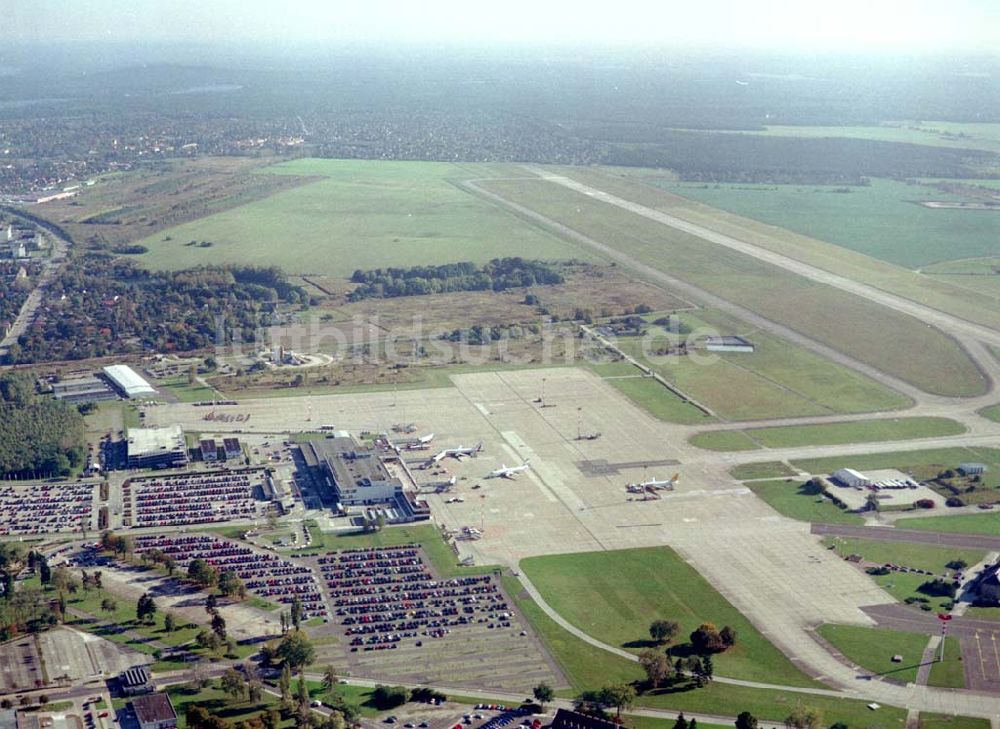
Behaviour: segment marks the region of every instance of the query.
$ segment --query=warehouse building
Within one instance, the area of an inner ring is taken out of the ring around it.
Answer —
[[[705,349],[712,352],[730,352],[753,353],[755,350],[755,345],[749,340],[741,336],[709,336],[704,339],[702,343]]]
[[[831,474],[831,478],[844,486],[852,488],[864,488],[872,485],[872,481],[868,476],[853,469],[847,468],[842,468]]]
[[[127,462],[129,468],[165,468],[183,466],[188,460],[184,436],[180,425],[158,428],[130,428],[128,432],[127,449]]]
[[[85,403],[119,399],[117,393],[110,387],[106,381],[94,376],[68,378],[52,384],[53,398],[69,403]]]
[[[155,388],[132,368],[126,365],[112,365],[104,367],[103,371],[112,384],[126,397],[130,399],[145,398],[155,396],[156,392]]]

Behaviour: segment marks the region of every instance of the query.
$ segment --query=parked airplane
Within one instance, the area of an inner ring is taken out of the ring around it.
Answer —
[[[641,493],[648,488],[653,489],[658,489],[672,491],[679,482],[679,474],[675,473],[669,480],[659,480],[655,478],[642,482],[634,484],[626,484],[626,490],[632,493]]]
[[[405,451],[428,450],[435,434],[432,433],[413,440],[411,440],[401,443],[396,446],[396,451]]]
[[[476,457],[483,449],[483,445],[481,442],[474,447],[466,447],[460,446],[456,448],[445,449],[437,453],[430,458],[430,463],[436,463],[447,457],[452,457],[460,461],[462,457]]]
[[[486,478],[506,478],[513,479],[517,473],[523,472],[529,469],[530,460],[524,462],[522,465],[514,467],[507,467],[502,464],[501,468],[492,471],[484,477]]]

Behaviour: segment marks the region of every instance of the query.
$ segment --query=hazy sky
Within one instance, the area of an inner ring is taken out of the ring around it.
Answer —
[[[805,50],[966,51],[996,51],[1000,46],[1000,0],[707,0],[287,0],[0,0],[4,39],[29,40],[191,41],[250,40],[272,47],[300,41],[520,42],[533,44],[602,43],[620,44],[639,43]]]

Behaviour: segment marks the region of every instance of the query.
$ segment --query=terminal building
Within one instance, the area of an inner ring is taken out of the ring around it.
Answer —
[[[388,523],[401,523],[427,519],[431,515],[425,501],[418,501],[414,493],[406,491],[401,480],[390,473],[385,460],[398,457],[393,453],[383,452],[370,445],[360,444],[347,434],[339,433],[335,437],[311,441],[301,446],[305,462],[320,471],[334,491],[341,510],[355,509],[370,515],[374,511],[382,515]]]
[[[184,435],[180,425],[158,428],[130,428],[128,432],[127,449],[127,464],[129,469],[142,468],[166,468],[184,466],[188,460]]]
[[[146,398],[156,396],[156,389],[132,368],[126,365],[112,365],[103,368],[104,374],[109,380],[121,393],[125,397],[131,399]]]

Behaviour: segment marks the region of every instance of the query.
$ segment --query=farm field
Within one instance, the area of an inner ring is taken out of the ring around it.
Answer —
[[[749,482],[744,484],[777,511],[790,518],[813,523],[844,524],[857,525],[863,524],[863,519],[860,515],[849,512],[837,506],[828,498],[824,497],[820,491],[799,480],[789,481],[783,479],[779,480]]]
[[[928,641],[928,635],[876,628],[825,624],[818,628],[818,633],[833,645],[851,661],[876,675],[906,683],[914,682]],[[952,647],[950,652],[946,644],[945,662],[934,662],[927,685],[961,689],[965,686],[957,640],[949,637]],[[902,661],[897,663],[892,661],[894,655],[902,656]],[[956,686],[956,678],[961,680]]]
[[[913,269],[948,258],[971,258],[996,253],[996,221],[989,211],[927,208],[915,203],[922,200],[961,200],[965,198],[928,187],[875,178],[867,187],[727,184],[715,185],[657,182],[669,192],[696,200],[705,204],[828,242],[901,266]]]
[[[692,444],[702,448],[722,451],[747,449],[742,447],[732,449],[731,444],[741,445],[742,441],[734,441],[731,436],[742,435],[754,445],[769,448],[785,448],[812,445],[835,445],[853,443],[903,440],[956,435],[965,432],[964,426],[950,419],[937,417],[911,417],[880,420],[750,429],[743,431],[713,431],[697,434],[689,440]]]
[[[736,237],[763,248],[922,303],[987,326],[1000,329],[1000,310],[990,296],[931,277],[919,275],[909,268],[892,264],[842,246],[771,225],[699,202],[692,198],[670,193],[664,188],[677,183],[676,177],[662,170],[635,168],[574,168],[560,167],[558,172],[611,193],[717,231]]]
[[[838,137],[905,143],[1000,152],[1000,124],[929,121],[898,121],[884,123],[877,126],[786,126],[780,125],[768,126],[764,131],[748,133],[766,136],[800,137],[813,138]]]
[[[784,685],[811,686],[816,685],[795,667],[693,569],[666,546],[642,549],[537,557],[522,560],[521,567],[550,605],[569,621],[592,636],[610,644],[638,651],[650,646],[648,626],[656,618],[678,621],[680,628],[675,644],[686,644],[688,635],[703,622],[710,621],[720,627],[730,625],[739,637],[735,647],[715,656],[716,674],[739,678],[755,676],[755,680]]]
[[[900,528],[968,534],[981,534],[993,536],[1000,534],[1000,511],[990,513],[979,513],[947,516],[908,518],[898,523]]]
[[[315,182],[173,228],[138,241],[150,250],[134,259],[151,268],[171,270],[208,264],[278,265],[291,274],[310,274],[347,277],[356,269],[469,261],[481,263],[498,256],[521,256],[540,259],[592,258],[587,251],[580,250],[451,185],[449,179],[513,174],[503,166],[454,165],[445,163],[356,161],[306,159],[287,162],[268,168],[265,174],[319,177]],[[190,241],[209,241],[212,246],[189,245]]]
[[[644,264],[663,271],[792,328],[930,392],[954,396],[982,394],[986,387],[981,373],[952,339],[912,318],[808,280],[724,247],[707,244],[701,239],[547,181],[540,179],[513,182],[497,180],[480,186],[614,248]]]
[[[760,331],[746,333],[745,326],[733,318],[712,309],[680,314],[681,321],[694,332],[744,333],[748,334],[756,346],[754,353],[702,353],[698,356],[646,356],[643,349],[651,344],[654,351],[664,330],[651,326],[649,343],[640,338],[618,338],[617,345],[620,349],[648,366],[688,395],[711,408],[721,416],[733,420],[772,418],[891,410],[905,406],[909,400],[862,375],[824,359],[802,348]]]
[[[985,555],[983,551],[898,542],[886,542],[854,538],[828,537],[822,541],[840,556],[860,555],[863,560],[876,564],[892,564],[910,568],[930,571],[933,575],[925,575],[894,571],[884,575],[872,576],[876,583],[901,602],[909,598],[926,598],[926,604],[937,610],[946,609],[945,604],[950,602],[949,598],[925,595],[917,590],[925,581],[955,572],[946,566],[951,560],[961,560],[970,566],[979,563]]]

